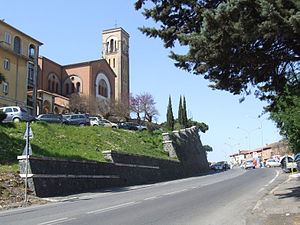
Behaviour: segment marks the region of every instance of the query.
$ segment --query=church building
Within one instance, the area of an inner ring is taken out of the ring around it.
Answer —
[[[38,60],[37,93],[37,114],[46,113],[68,113],[69,96],[74,93],[89,97],[91,96],[109,101],[114,100],[118,102],[129,103],[129,35],[123,28],[114,28],[102,31],[102,59],[66,65],[61,65],[41,55]]]

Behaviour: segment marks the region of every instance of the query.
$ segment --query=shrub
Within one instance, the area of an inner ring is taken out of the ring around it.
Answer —
[[[7,116],[8,115],[4,112],[0,110],[0,124]]]

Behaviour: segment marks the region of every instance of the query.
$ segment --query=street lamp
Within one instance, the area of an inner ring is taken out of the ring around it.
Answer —
[[[262,120],[258,118],[253,117],[248,115],[245,116],[248,118],[259,120],[257,121],[260,123],[261,135],[261,145],[262,149],[264,145],[263,142],[263,127],[262,122],[268,118],[266,118],[262,119]]]
[[[264,148],[263,139],[263,128],[262,123],[265,119],[266,121],[266,118],[262,119],[262,120],[258,118],[252,117],[248,115],[245,116],[248,118],[259,120],[257,121],[260,123],[261,135],[261,146],[262,154],[261,152],[262,156],[262,160],[264,164],[264,159],[263,146]]]
[[[250,131],[242,128],[238,126],[237,125],[237,129],[239,129],[247,133],[248,135],[248,150],[250,150],[250,134],[255,131],[261,128],[258,128],[251,130]]]

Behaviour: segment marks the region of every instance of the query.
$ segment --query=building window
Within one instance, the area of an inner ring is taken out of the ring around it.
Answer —
[[[76,85],[76,89],[79,94],[80,91],[80,82],[77,82]]]
[[[7,82],[3,82],[3,93],[8,94],[8,83]]]
[[[5,32],[5,41],[6,43],[11,44],[11,35],[9,33]]]
[[[14,49],[13,49],[15,53],[20,54],[21,52],[21,41],[20,37],[16,36],[14,39]]]
[[[55,90],[55,83],[56,82],[52,81],[52,87],[51,91],[54,92]]]
[[[70,94],[69,93],[69,84],[67,84],[65,85],[66,91],[66,95]]]
[[[50,91],[51,82],[52,81],[48,80],[47,90]]]
[[[58,83],[56,83],[56,93],[58,93]]]
[[[10,68],[10,63],[9,59],[5,58],[4,61],[4,69],[9,70]]]
[[[73,82],[72,84],[72,88],[71,86],[72,89],[72,93],[76,92],[75,91],[75,87]]]
[[[98,90],[98,94],[104,97],[108,97],[108,90],[107,85],[105,81],[106,80],[101,79],[99,83]]]
[[[115,58],[113,58],[113,68],[115,68]]]
[[[33,59],[34,57],[35,59],[35,47],[32,43],[29,47],[29,58]]]
[[[32,63],[28,63],[27,77],[28,81],[28,82],[32,82],[33,83],[34,65]]]

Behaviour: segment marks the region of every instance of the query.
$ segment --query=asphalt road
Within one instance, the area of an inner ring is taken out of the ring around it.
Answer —
[[[260,168],[256,169],[246,170],[236,169],[209,175],[196,177],[148,185],[137,186],[125,188],[119,188],[71,196],[64,199],[60,198],[60,202],[37,206],[0,212],[0,224],[19,225],[37,224],[42,225],[64,224],[81,225],[85,224],[126,225],[176,225],[227,224],[234,225],[247,224],[247,221],[252,221],[256,219],[250,214],[257,201],[280,182],[282,182],[279,169]]]

